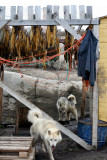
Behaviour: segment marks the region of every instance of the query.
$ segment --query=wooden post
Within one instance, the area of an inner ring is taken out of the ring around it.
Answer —
[[[79,8],[79,18],[81,19],[85,19],[85,6],[84,5],[80,5]],[[82,26],[81,24],[78,28],[77,32],[80,33],[80,31],[82,27]]]
[[[85,112],[85,99],[86,95],[85,84],[85,80],[83,80],[82,83],[82,97],[81,110],[81,118],[84,118]],[[79,8],[79,18],[81,19],[85,19],[85,6],[84,5],[80,5]],[[82,27],[82,25],[78,27],[78,33],[79,33]]]
[[[95,84],[93,88],[93,99],[92,114],[92,146],[95,146],[97,149],[97,140],[98,134],[97,136],[98,126],[98,86],[97,82],[98,68],[98,61],[97,59],[96,68],[96,79]],[[99,27],[98,25],[94,26],[93,31],[93,32],[97,39],[99,39]],[[96,54],[98,58],[99,48],[99,43],[98,41],[97,49],[96,50]]]
[[[0,20],[4,20],[5,18],[5,6],[0,6]]]
[[[85,16],[85,6],[84,5],[80,5],[79,8],[80,15],[80,19],[90,18],[91,20],[92,16],[92,8],[89,8],[92,6],[87,6],[87,11],[86,15],[88,16]],[[82,99],[81,112],[81,117],[84,118],[85,112],[85,100],[86,92],[86,88],[85,90],[86,86],[85,82],[83,79],[83,83],[82,94]],[[81,28],[78,28],[78,32],[80,29]]]
[[[3,95],[3,88],[0,87],[0,125],[1,123],[2,113],[2,109]],[[1,73],[0,78],[1,76],[1,81],[3,81],[4,75],[4,71],[3,62],[1,62],[0,67],[0,71]]]
[[[86,17],[87,19],[91,19],[93,15],[92,14],[92,6],[87,6],[87,12]]]
[[[67,5],[68,6],[64,6],[64,19],[69,19],[69,6]]]
[[[17,9],[18,20],[23,20],[23,6],[18,6]]]
[[[77,17],[77,10],[76,5],[71,5],[71,19],[76,19]]]
[[[85,80],[83,80],[82,83],[82,98],[81,111],[81,118],[84,118],[85,112],[85,99],[86,95],[85,86]]]
[[[35,6],[35,18],[36,20],[40,20],[41,18],[41,7],[39,6]]]
[[[11,20],[15,20],[16,18],[16,6],[11,6],[10,15]]]
[[[80,19],[85,19],[85,6],[84,5],[80,5],[79,8],[79,13]]]
[[[33,20],[33,6],[28,6],[28,20]]]
[[[3,92],[3,88],[0,87],[0,123],[1,125],[2,111],[2,104]],[[0,64],[0,80],[3,81],[4,76],[4,72],[3,61],[1,61]],[[0,5],[0,20],[6,19],[5,18],[5,7],[3,6],[2,8]]]

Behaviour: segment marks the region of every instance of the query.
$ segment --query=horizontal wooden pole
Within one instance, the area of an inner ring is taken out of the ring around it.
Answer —
[[[18,100],[30,109],[33,109],[34,108],[41,111],[43,114],[45,118],[50,119],[54,119],[51,117],[43,111],[26,99],[22,97],[23,96],[19,94],[14,91],[7,86],[1,81],[0,82],[0,87],[2,88],[12,96]],[[94,148],[90,145],[89,145],[79,137],[76,135],[71,131],[66,128],[62,125],[56,121],[55,122],[55,123],[60,130],[66,135],[70,138],[72,139],[80,145],[87,150],[91,150]]]
[[[0,30],[10,22],[10,20],[0,20]]]
[[[48,20],[12,20],[7,24],[10,26],[35,26],[40,25],[41,26],[54,25],[59,26],[59,25],[58,21],[57,23],[55,19],[50,19]],[[65,21],[70,25],[89,25],[90,23],[90,19],[67,19],[65,20],[64,21]],[[99,25],[99,19],[92,19],[91,24],[94,25]],[[0,20],[0,23],[2,23],[2,21],[5,22],[3,21],[8,21],[6,20]],[[63,21],[63,19],[61,19],[62,21]]]

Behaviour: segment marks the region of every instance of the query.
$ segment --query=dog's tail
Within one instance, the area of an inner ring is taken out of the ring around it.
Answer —
[[[77,103],[76,100],[75,96],[71,94],[68,96],[68,100],[74,103],[75,105]]]
[[[42,118],[43,116],[42,117],[42,112],[40,112],[40,111],[36,109],[31,109],[33,110],[29,110],[28,115],[27,117],[29,122],[34,123],[36,122],[38,118]]]

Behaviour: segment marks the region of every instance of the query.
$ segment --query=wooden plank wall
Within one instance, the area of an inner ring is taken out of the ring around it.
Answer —
[[[104,17],[106,18],[102,18],[100,21],[99,32],[99,37],[100,53],[99,65],[98,78],[98,85],[99,91],[98,89],[99,95],[99,119],[107,122],[107,17]]]

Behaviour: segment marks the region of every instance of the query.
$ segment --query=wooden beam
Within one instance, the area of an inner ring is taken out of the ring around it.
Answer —
[[[97,82],[98,68],[98,61],[97,59],[96,66],[96,79],[95,84],[93,88],[93,99],[92,114],[92,146],[95,146],[97,149],[97,140],[98,134],[97,136],[98,128],[98,86]],[[99,39],[99,26],[94,26],[93,31],[93,32],[97,39]],[[96,51],[96,55],[98,56],[99,50],[99,43],[98,43]]]
[[[43,7],[43,19],[47,19],[47,7]]]
[[[57,19],[55,20],[66,30],[78,40],[81,39],[82,36],[75,31],[65,20]]]
[[[77,9],[76,5],[71,5],[71,19],[76,19],[77,17]]]
[[[87,19],[91,19],[93,17],[92,10],[92,6],[87,6],[87,10],[86,17]]]
[[[18,6],[17,9],[18,20],[23,20],[23,6]]]
[[[5,8],[7,7],[3,6],[0,6],[0,20],[6,19],[5,18]]]
[[[4,26],[5,26],[11,21],[9,20],[4,20],[0,21],[0,30],[2,30]]]
[[[53,19],[57,19],[55,18],[59,19],[59,6],[54,6],[53,11]]]
[[[3,89],[4,88],[0,87],[0,123],[1,125],[2,114],[2,110],[3,96]],[[2,82],[4,78],[4,67],[2,63],[1,64],[0,68],[1,66],[0,70],[1,74],[0,76]]]
[[[16,6],[11,6],[11,10],[10,15],[11,20],[15,20],[16,18]]]
[[[41,6],[35,6],[35,18],[36,20],[40,20],[41,18]]]
[[[18,20],[13,20],[8,23],[9,26],[34,26],[39,25],[43,26],[52,25],[60,26],[60,24],[53,19],[48,19],[50,20],[47,19],[45,20],[20,20],[22,21]],[[69,19],[63,20],[62,18],[62,21],[66,22],[65,21],[70,25],[89,25],[90,23],[90,19]],[[99,25],[99,19],[92,19],[92,20],[91,24],[95,25]],[[0,22],[2,22],[1,20]]]
[[[84,5],[80,5],[79,8],[79,13],[80,19],[85,19],[85,6]]]
[[[49,22],[52,17],[52,5],[47,5],[47,19],[49,19]]]
[[[85,112],[85,105],[86,91],[86,84],[84,79],[82,82],[82,97],[81,110],[81,117],[84,118]]]
[[[28,6],[28,20],[33,20],[33,6]]]
[[[48,119],[54,119],[51,117],[43,111],[29,101],[27,99],[23,98],[23,96],[15,92],[7,86],[2,82],[0,80],[0,87],[2,88],[11,95],[22,103],[30,109],[33,109],[34,108],[42,112],[44,117]],[[71,131],[66,128],[56,121],[54,121],[58,128],[66,135],[70,138],[72,139],[80,145],[87,150],[92,150],[93,148],[93,147],[89,145],[79,137],[76,135]]]
[[[64,19],[69,19],[70,18],[69,15],[69,6],[67,5],[65,6],[64,7]]]

